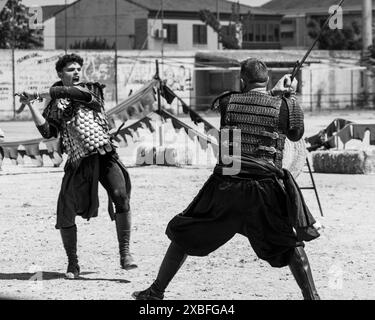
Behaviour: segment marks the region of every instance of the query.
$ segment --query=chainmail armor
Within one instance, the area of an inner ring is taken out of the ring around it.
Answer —
[[[98,152],[104,154],[113,150],[112,144],[110,140],[109,131],[109,123],[104,110],[100,112],[90,109],[83,104],[69,99],[56,99],[51,102],[42,115],[59,130],[62,144],[62,151],[68,155],[67,163],[77,167],[81,159]]]
[[[246,92],[248,93],[232,94],[227,107],[225,118],[225,126],[222,126],[222,129],[226,127],[241,129],[241,154],[244,155],[246,154],[256,158],[260,158],[272,162],[280,169],[282,165],[283,151],[285,143],[286,135],[281,132],[279,128],[279,116],[282,99],[258,92]]]
[[[108,123],[105,117],[102,113],[94,111],[86,107],[80,106],[72,119],[63,123],[62,138],[62,142],[68,156],[68,162],[75,163],[85,157],[97,152],[109,143],[109,133],[108,135],[109,128]]]

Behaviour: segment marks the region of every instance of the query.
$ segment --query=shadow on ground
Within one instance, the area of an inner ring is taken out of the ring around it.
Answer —
[[[63,279],[65,275],[64,273],[41,271],[40,273],[9,273],[10,274],[4,273],[0,273],[0,280],[20,280],[22,281],[37,280],[37,278],[43,281],[54,280],[59,279]],[[106,281],[122,283],[130,283],[130,280],[120,279],[97,278],[86,278],[82,276],[92,274],[96,272],[82,272],[79,278],[69,281]]]

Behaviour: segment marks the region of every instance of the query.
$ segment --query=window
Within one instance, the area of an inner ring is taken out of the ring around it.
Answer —
[[[166,39],[164,41],[167,43],[173,44],[177,44],[178,40],[177,33],[177,24],[163,24],[163,29],[166,29],[167,35]]]
[[[276,42],[279,42],[280,40],[280,30],[279,25],[275,25],[274,28],[274,38]]]
[[[259,42],[261,38],[260,31],[260,24],[255,24],[255,41]]]
[[[253,24],[249,24],[247,25],[246,26],[246,27],[244,31],[243,37],[243,41],[254,41],[254,28]]]
[[[289,25],[293,24],[293,20],[282,20],[281,24],[285,25]]]
[[[193,44],[207,44],[207,26],[205,25],[193,25]]]
[[[266,42],[267,40],[267,25],[265,24],[261,24],[261,40],[262,42]]]
[[[284,39],[293,39],[294,37],[294,32],[282,32],[281,34],[281,38]]]
[[[274,42],[274,26],[273,24],[269,24],[268,27],[268,41],[270,42]]]

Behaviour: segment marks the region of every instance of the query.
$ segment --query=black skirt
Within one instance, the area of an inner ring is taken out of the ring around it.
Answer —
[[[252,179],[245,179],[213,174],[208,180],[193,201],[184,212],[174,217],[168,224],[166,233],[169,238],[183,248],[188,255],[197,256],[206,256],[227,242],[237,233],[241,234],[247,237],[253,249],[259,258],[268,262],[274,267],[283,267],[289,264],[290,259],[295,247],[305,245],[298,240],[288,216],[286,198],[286,193],[280,184],[274,178]]]
[[[57,229],[70,227],[75,224],[75,219],[77,215],[88,220],[98,216],[99,201],[98,190],[99,180],[101,171],[106,170],[106,167],[115,164],[119,166],[124,176],[128,198],[130,199],[131,189],[131,183],[129,175],[124,165],[120,160],[116,152],[113,151],[104,155],[94,154],[88,157],[82,159],[78,167],[66,166],[65,173],[62,182],[57,205],[57,220],[55,228]],[[111,219],[114,220],[114,212],[112,200],[108,194],[108,209]]]

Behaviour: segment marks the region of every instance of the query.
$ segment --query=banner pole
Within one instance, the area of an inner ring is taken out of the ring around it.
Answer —
[[[161,99],[160,86],[161,80],[160,82],[159,69],[159,62],[160,61],[156,60],[156,73],[155,78],[159,81],[159,85],[157,91],[158,110],[158,112],[161,118],[161,122],[162,120],[161,113],[162,109],[161,104]],[[159,130],[159,146],[162,147],[163,145],[163,126],[162,122],[159,125],[158,132]]]

